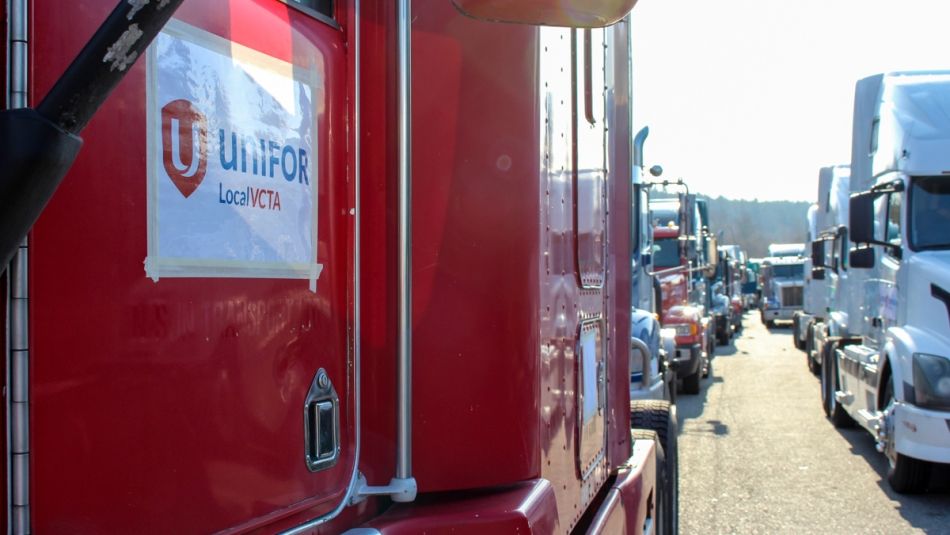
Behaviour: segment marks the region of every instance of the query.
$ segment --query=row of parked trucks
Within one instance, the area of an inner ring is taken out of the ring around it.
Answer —
[[[636,0],[591,2],[448,0],[417,2],[361,0],[233,0],[229,3],[15,0],[5,3],[8,109],[0,114],[4,176],[0,177],[0,320],[6,325],[5,402],[0,522],[12,533],[559,533],[677,533],[678,469],[674,397],[678,385],[696,394],[716,348],[741,327],[742,251],[718,248],[703,201],[684,191],[668,202],[650,196],[665,184],[644,178],[643,147],[648,131],[632,132],[630,12]]]
[[[804,309],[795,322],[794,343],[805,350],[808,367],[821,378],[822,408],[836,427],[858,425],[870,433],[889,462],[888,483],[897,492],[909,493],[927,490],[935,463],[950,464],[950,175],[950,117],[946,112],[950,103],[950,72],[898,72],[876,75],[861,80],[856,84],[850,165],[833,165],[820,169],[818,201],[809,215],[810,268],[805,287]]]
[[[709,376],[716,346],[728,344],[734,335],[741,330],[743,310],[742,284],[746,277],[744,252],[735,245],[717,246],[717,237],[711,225],[706,200],[690,193],[682,181],[673,182],[664,181],[652,183],[654,189],[676,188],[681,190],[672,195],[666,191],[650,201],[654,241],[652,262],[659,291],[658,312],[662,325],[674,334],[675,342],[669,352],[669,363],[686,394],[699,393],[701,379]]]

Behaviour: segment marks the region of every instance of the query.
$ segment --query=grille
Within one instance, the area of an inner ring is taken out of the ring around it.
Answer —
[[[794,287],[786,287],[782,289],[782,307],[798,306],[802,306],[803,302],[803,287],[796,286]]]

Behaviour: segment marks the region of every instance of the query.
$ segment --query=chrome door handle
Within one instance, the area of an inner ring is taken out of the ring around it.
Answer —
[[[337,463],[340,451],[339,398],[325,370],[321,368],[314,377],[304,404],[305,458],[308,469],[312,472],[323,470],[331,467]]]

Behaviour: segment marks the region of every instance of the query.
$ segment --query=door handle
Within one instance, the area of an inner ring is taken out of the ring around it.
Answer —
[[[321,368],[314,377],[304,404],[305,456],[306,464],[311,473],[329,468],[336,464],[340,453],[339,398],[325,370]]]

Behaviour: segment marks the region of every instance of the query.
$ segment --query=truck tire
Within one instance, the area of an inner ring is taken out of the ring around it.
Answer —
[[[818,376],[820,372],[820,367],[813,355],[815,351],[814,345],[815,341],[815,333],[814,322],[808,326],[806,333],[805,349],[808,368],[814,375]]]
[[[834,352],[836,348],[836,343],[825,343],[822,348],[822,362],[826,365],[822,366],[821,380],[822,406],[825,414],[836,428],[845,428],[854,426],[854,421],[841,405],[836,402],[835,393],[839,389],[837,357]]]
[[[804,349],[804,343],[799,339],[799,335],[801,318],[799,314],[795,313],[792,320],[792,326],[793,344],[796,349],[800,350]]]
[[[765,325],[767,329],[771,329],[775,327],[775,323],[774,320],[766,320],[765,323]]]
[[[701,370],[698,370],[697,372],[682,378],[683,389],[683,393],[693,395],[698,394],[700,389]]]
[[[678,432],[674,407],[667,402],[655,400],[635,401],[631,407],[631,419],[632,435],[634,439],[644,436],[644,431],[657,439],[657,485],[660,489],[656,515],[658,522],[656,533],[674,535],[678,534],[678,482],[679,478],[678,455]],[[662,463],[660,455],[662,451],[663,456]]]
[[[904,455],[894,451],[894,431],[891,427],[888,431],[887,445],[884,450],[889,464],[887,476],[888,483],[895,492],[902,494],[915,494],[926,490],[929,483],[931,468],[930,463]],[[884,395],[886,411],[895,401],[893,390],[893,378],[886,384]]]

